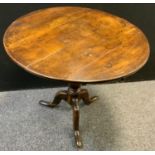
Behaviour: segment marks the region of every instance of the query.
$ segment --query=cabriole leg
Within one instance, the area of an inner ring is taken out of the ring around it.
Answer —
[[[39,102],[40,104],[45,106],[52,107],[52,108],[59,104],[61,101],[62,100],[67,100],[67,91],[65,90],[64,90],[57,92],[57,94],[55,96],[55,97],[52,102],[41,100]]]
[[[80,94],[81,99],[83,100],[85,104],[89,105],[90,104],[98,99],[98,96],[96,96],[90,97],[88,92],[87,89],[81,89]]]
[[[82,141],[80,135],[79,127],[79,123],[80,115],[78,102],[79,102],[77,98],[75,99],[73,99],[73,106],[72,104],[73,108],[72,106],[73,110],[73,126],[74,132],[75,140],[77,147],[81,148],[82,146]]]

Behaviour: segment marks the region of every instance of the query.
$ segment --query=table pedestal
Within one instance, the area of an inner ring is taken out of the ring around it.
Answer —
[[[41,100],[38,102],[42,105],[44,105],[52,108],[59,104],[62,101],[60,100],[64,100],[70,105],[71,105],[73,112],[73,126],[75,139],[77,147],[82,147],[82,141],[80,136],[79,123],[80,114],[79,109],[79,101],[82,100],[87,105],[91,104],[91,103],[97,99],[97,96],[92,97],[90,98],[89,94],[87,90],[88,89],[81,89],[79,83],[71,83],[69,86],[68,90],[62,90],[58,92],[57,93],[54,98],[52,102]]]

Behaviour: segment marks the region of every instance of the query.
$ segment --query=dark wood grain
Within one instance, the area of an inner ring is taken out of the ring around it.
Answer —
[[[139,70],[146,62],[149,56],[149,45],[147,39],[140,29],[123,19],[105,12],[100,11],[87,8],[75,7],[54,7],[56,8],[51,8],[35,11],[19,18],[12,23],[6,31],[3,40],[5,48],[9,56],[19,65],[26,70],[34,74],[44,77],[61,80],[79,82],[96,82],[110,80],[129,75]]]

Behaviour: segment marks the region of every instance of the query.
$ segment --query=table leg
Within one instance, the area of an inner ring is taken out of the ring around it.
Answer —
[[[73,110],[73,126],[74,132],[75,140],[77,147],[81,148],[82,146],[82,141],[80,136],[79,125],[79,120],[80,116],[79,107],[78,103],[79,103],[78,99],[74,99],[72,100],[73,104],[72,106]]]
[[[67,91],[65,90],[64,90],[57,92],[57,93],[54,98],[52,102],[48,101],[40,100],[39,102],[40,104],[45,106],[52,107],[52,108],[59,104],[61,101],[62,100],[67,100]]]
[[[96,96],[90,97],[88,92],[87,89],[81,89],[80,94],[81,99],[83,100],[85,104],[89,105],[90,104],[98,99],[98,96]]]

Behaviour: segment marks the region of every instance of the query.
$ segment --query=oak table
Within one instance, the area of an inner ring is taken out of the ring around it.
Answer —
[[[101,82],[115,79],[127,76],[136,72],[147,62],[149,55],[149,44],[145,36],[141,30],[126,20],[106,12],[101,11],[88,8],[76,7],[54,7],[52,8],[43,9],[32,12],[17,19],[9,26],[5,33],[3,42],[7,53],[14,62],[27,71],[35,75],[51,79],[62,80],[68,82],[69,86],[68,90],[59,91],[52,102],[49,102],[41,100],[40,103],[53,108],[63,100],[70,104],[73,110],[73,125],[76,144],[79,148],[83,145],[80,137],[79,124],[79,101],[82,100],[88,105],[94,101],[97,97],[89,97],[89,92],[85,89],[81,89],[79,85],[95,82]]]

